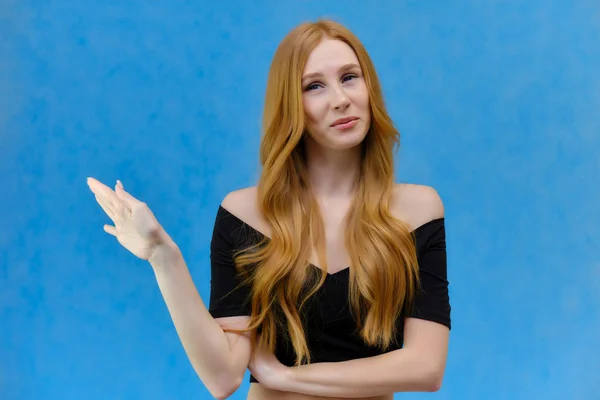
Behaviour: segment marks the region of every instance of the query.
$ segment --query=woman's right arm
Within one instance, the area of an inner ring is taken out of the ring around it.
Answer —
[[[230,333],[225,334],[222,325],[237,329],[246,328],[250,317],[244,316],[214,319],[203,302],[194,284],[180,250],[160,225],[147,205],[126,192],[119,180],[114,190],[93,178],[88,178],[87,182],[98,203],[115,225],[104,225],[104,230],[117,239],[120,244],[140,259],[148,260],[152,266],[160,289],[176,329],[187,355],[199,377],[213,396],[220,399],[228,397],[239,387],[250,359],[250,341],[248,336]]]
[[[246,327],[250,318],[246,316],[218,318],[212,317],[197,291],[181,253],[175,244],[169,240],[152,254],[149,260],[152,266],[161,292],[181,342],[188,357],[197,374],[213,396],[219,399],[226,398],[236,391],[240,385],[251,356],[249,333],[244,335],[224,332],[223,327],[241,329]]]

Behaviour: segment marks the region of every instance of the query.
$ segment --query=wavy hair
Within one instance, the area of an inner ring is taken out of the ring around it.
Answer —
[[[318,204],[311,193],[305,160],[304,138],[306,126],[302,97],[301,77],[310,52],[325,38],[341,40],[353,49],[359,61],[368,90],[371,112],[371,125],[362,145],[361,172],[348,214],[344,241],[350,252],[351,266],[349,270],[349,302],[361,336],[367,344],[387,350],[396,337],[397,319],[409,310],[419,283],[414,234],[407,225],[392,216],[389,209],[394,186],[393,152],[399,144],[399,134],[385,108],[381,88],[372,62],[364,47],[354,34],[336,21],[322,20],[300,24],[286,36],[277,48],[269,71],[264,109],[260,158],[262,169],[257,188],[259,210],[271,227],[271,236],[235,255],[236,266],[243,279],[243,283],[251,286],[251,320],[246,330],[228,330],[235,332],[251,331],[251,344],[274,351],[277,335],[283,335],[292,343],[296,356],[296,365],[310,363],[311,359],[301,315],[308,299],[323,285],[327,274],[311,267],[308,261],[314,247],[323,269],[327,270],[324,243],[324,228]]]

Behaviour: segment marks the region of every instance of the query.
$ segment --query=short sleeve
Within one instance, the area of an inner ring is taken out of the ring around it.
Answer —
[[[214,225],[210,248],[211,275],[210,286],[210,296],[209,311],[213,318],[236,316],[251,316],[250,289],[246,286],[240,286],[241,281],[239,277],[234,263],[233,256],[236,249],[234,237],[234,232],[238,227],[239,221],[224,208],[219,207]]]
[[[451,318],[450,314],[451,310],[448,287],[449,283],[447,277],[447,258],[446,245],[445,222],[443,218],[431,222],[417,233],[417,242],[420,238],[424,243],[418,254],[419,268],[419,274],[421,287],[415,299],[412,317],[433,321],[444,325],[451,329]]]

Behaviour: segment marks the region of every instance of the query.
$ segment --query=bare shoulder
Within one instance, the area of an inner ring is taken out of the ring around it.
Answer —
[[[258,230],[264,234],[268,234],[269,231],[267,222],[262,216],[259,210],[257,199],[257,186],[251,186],[253,187],[242,188],[228,193],[223,199],[221,203],[221,206],[247,224]]]
[[[245,221],[252,219],[257,209],[257,189],[254,185],[253,187],[242,188],[228,193],[223,199],[221,203],[221,206],[240,218]]]
[[[257,190],[256,186],[249,187],[243,188],[229,192],[223,199],[221,205],[226,208],[230,211],[239,210],[242,208],[247,208],[250,203],[256,203],[256,196]]]
[[[444,206],[441,198],[436,190],[432,187],[424,185],[414,184],[395,184],[392,206],[392,212],[395,216],[408,224],[414,229],[432,220],[444,217]]]

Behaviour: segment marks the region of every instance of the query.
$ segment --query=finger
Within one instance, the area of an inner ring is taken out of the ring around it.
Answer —
[[[134,197],[126,191],[125,190],[123,185],[121,181],[117,179],[117,184],[115,188],[115,191],[118,197],[125,202],[126,205],[131,209],[136,205],[141,204],[142,202]]]
[[[110,207],[115,214],[117,210],[117,204],[121,201],[113,190],[107,186],[96,180],[92,178],[88,178],[88,184],[91,190],[97,198],[103,199],[104,204],[110,204]]]
[[[113,206],[112,204],[111,204],[101,197],[97,196],[95,196],[96,200],[101,207],[105,212],[113,221],[114,223],[116,216],[116,211]]]
[[[108,225],[104,225],[104,231],[109,234],[116,237],[117,233],[116,232],[116,228],[113,226]]]
[[[105,196],[109,196],[112,192],[114,195],[114,193],[111,188],[107,186],[99,181],[93,178],[88,178],[87,182],[90,189],[91,190],[96,194],[101,194]]]
[[[131,209],[121,200],[119,199],[118,203],[115,204],[115,209],[117,213],[118,216],[122,218],[130,217],[132,213]]]
[[[124,195],[124,191],[122,185],[118,180],[115,186],[115,193],[119,201],[123,206],[128,214],[131,215],[133,205],[130,203],[132,203],[129,198],[128,198]]]

